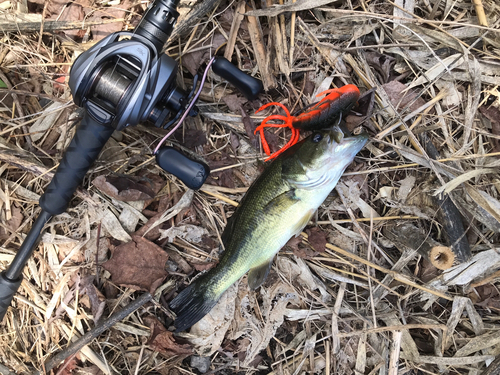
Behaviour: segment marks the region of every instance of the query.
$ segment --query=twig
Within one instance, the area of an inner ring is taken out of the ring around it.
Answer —
[[[220,4],[221,0],[204,0],[194,9],[189,13],[187,18],[183,20],[175,27],[169,40],[169,41],[173,41],[183,36],[188,32],[190,28],[199,23],[201,18],[206,14],[210,12],[214,9]]]
[[[44,363],[44,370],[47,374],[56,366],[70,356],[78,352],[82,348],[103,332],[112,327],[116,323],[122,320],[148,302],[152,300],[152,295],[148,293],[144,293],[134,301],[129,304],[120,310],[111,315],[109,318],[103,321],[85,334],[66,348]],[[38,371],[37,375],[41,375],[42,373]]]
[[[21,105],[17,95],[13,92],[12,91],[11,95],[15,104],[19,117],[24,118],[24,112]],[[28,149],[32,150],[32,143],[31,138],[29,134],[29,131],[26,125],[22,125],[22,129],[25,135],[25,139],[28,146]],[[3,72],[0,69],[0,78],[4,83],[7,87],[7,89],[12,90],[13,88],[12,84],[10,82]],[[11,115],[14,116],[14,113]]]
[[[247,16],[247,24],[250,37],[254,51],[255,57],[261,76],[264,87],[266,91],[275,86],[275,80],[270,71],[269,62],[269,58],[266,54],[266,50],[264,44],[261,26],[259,20],[255,17],[251,16]]]
[[[115,23],[119,22],[122,23],[126,20],[122,19],[115,19],[83,22],[81,21],[43,21],[43,28],[44,32],[52,32],[61,30],[84,29],[93,26]],[[3,34],[11,32],[39,32],[41,28],[42,22],[32,22],[30,21],[26,22],[9,20],[5,17],[0,17],[0,34]]]
[[[401,331],[393,331],[393,339],[391,345],[389,365],[389,369],[388,374],[391,375],[397,375],[398,373],[399,358],[401,345],[402,336],[403,332]]]
[[[485,14],[483,5],[482,4],[482,0],[473,0],[473,2],[476,12],[478,19],[478,21],[480,25],[488,27],[488,22]]]
[[[326,248],[348,257],[373,268],[377,269],[377,270],[390,275],[396,280],[400,282],[413,287],[424,291],[437,296],[448,300],[453,301],[453,297],[447,294],[441,292],[437,290],[433,289],[420,285],[409,279],[409,276],[402,275],[394,271],[385,268],[374,263],[368,261],[358,256],[340,248],[331,244],[327,243]]]
[[[500,375],[500,356],[499,356],[480,374],[483,375]]]
[[[438,214],[440,217],[440,221],[448,238],[451,249],[454,255],[455,255],[456,263],[463,263],[469,260],[472,256],[469,243],[465,233],[465,229],[461,219],[461,215],[460,212],[451,199],[449,195],[443,197],[435,196],[432,199],[438,209]],[[420,137],[426,151],[430,158],[435,160],[440,158],[439,153],[434,145],[425,133],[421,133]]]

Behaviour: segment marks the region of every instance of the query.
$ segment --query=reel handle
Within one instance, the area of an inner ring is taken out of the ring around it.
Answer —
[[[56,172],[52,180],[41,197],[39,203],[43,210],[53,215],[61,214],[65,211],[71,199],[78,186],[82,183],[84,177],[91,166],[99,155],[103,147],[112,134],[115,129],[109,125],[105,125],[93,119],[86,110],[84,117],[64,155]]]
[[[261,81],[245,73],[223,57],[216,57],[216,58],[212,65],[213,72],[225,79],[236,87],[247,99],[252,100],[256,99],[259,93],[263,91],[263,85]]]

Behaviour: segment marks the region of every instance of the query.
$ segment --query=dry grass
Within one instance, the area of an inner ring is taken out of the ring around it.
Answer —
[[[187,207],[177,206],[187,188],[154,164],[151,149],[164,131],[143,126],[129,128],[112,139],[73,200],[67,212],[54,218],[24,273],[26,279],[0,327],[0,373],[33,374],[50,357],[96,325],[99,313],[105,318],[137,298],[141,292],[115,284],[101,265],[119,244],[130,241],[130,234],[144,235],[164,248],[170,257],[164,293],[156,303],[148,303],[91,342],[58,374],[134,373],[189,374],[200,373],[191,358],[151,350],[149,316],[156,316],[167,328],[173,324],[167,305],[176,287],[217,258],[220,234],[244,191],[261,170],[264,157],[250,130],[264,118],[253,113],[263,103],[278,100],[294,111],[315,100],[313,94],[331,85],[356,84],[362,92],[374,89],[374,108],[362,125],[372,138],[310,225],[300,244],[294,243],[282,250],[265,285],[255,293],[247,291],[246,279],[229,290],[209,321],[186,338],[204,355],[210,355],[210,373],[335,374],[480,374],[500,352],[499,319],[500,178],[498,172],[500,149],[500,7],[496,1],[414,1],[336,2],[307,0],[288,3],[267,1],[268,8],[238,18],[235,11],[251,11],[254,3],[224,1],[172,39],[166,51],[183,65],[180,75],[188,88],[193,73],[220,44],[229,40],[225,53],[243,70],[262,79],[268,91],[250,103],[225,82],[211,73],[201,97],[199,117],[188,119],[174,144],[189,146],[197,136],[207,140],[191,148],[209,162],[215,173]],[[24,10],[22,2],[1,2],[3,31],[16,20],[19,31],[2,32],[0,50],[0,109],[0,268],[5,270],[39,211],[37,203],[73,133],[80,114],[72,103],[67,83],[68,69],[77,54],[91,46],[98,26],[111,24],[104,18],[85,19],[90,23],[81,30],[53,31],[81,18],[78,12],[50,24],[51,8],[32,3]],[[463,220],[473,260],[442,271],[434,267],[422,244],[428,239],[449,249],[445,225]],[[155,188],[156,198],[132,202],[119,202],[90,183],[99,175],[126,176]],[[160,230],[188,224],[204,229],[202,239],[180,235],[171,242],[143,229],[150,218],[172,207],[180,208],[161,223]],[[118,28],[131,29],[146,5],[135,5],[122,15],[109,12],[125,3],[91,4],[119,19]],[[439,210],[447,193],[463,217],[448,216]],[[417,237],[416,243],[400,237],[403,227]],[[285,134],[281,130],[274,135],[275,144],[285,144]],[[187,13],[194,1],[181,1],[181,14]],[[328,240],[323,250],[320,238]]]

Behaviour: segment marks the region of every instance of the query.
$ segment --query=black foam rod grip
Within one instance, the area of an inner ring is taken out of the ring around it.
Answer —
[[[13,281],[7,278],[4,271],[0,275],[0,322],[2,321],[13,298],[22,281],[22,275],[16,280]]]
[[[161,148],[156,155],[157,164],[165,171],[174,175],[183,182],[191,189],[196,190],[200,188],[208,177],[210,172],[209,166],[202,162],[201,161],[193,160],[189,158],[174,148],[166,146]]]
[[[64,155],[56,172],[52,180],[41,197],[39,203],[43,210],[53,215],[57,215],[65,211],[76,189],[82,182],[84,177],[91,166],[99,155],[103,147],[114,131],[113,127],[109,125],[104,125],[96,121],[86,112],[84,117]]]
[[[261,81],[247,74],[240,70],[233,64],[223,57],[217,57],[212,65],[212,70],[218,75],[225,79],[237,88],[247,99],[252,100],[256,99],[259,93],[263,92],[263,85]]]

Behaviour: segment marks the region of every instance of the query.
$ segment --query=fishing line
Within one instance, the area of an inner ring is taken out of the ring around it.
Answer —
[[[184,112],[184,113],[178,122],[167,135],[164,136],[154,150],[153,154],[156,154],[163,143],[178,129],[188,115],[191,109],[194,105],[202,91],[208,72],[211,66],[215,60],[215,55],[208,63],[201,80],[199,89]]]

